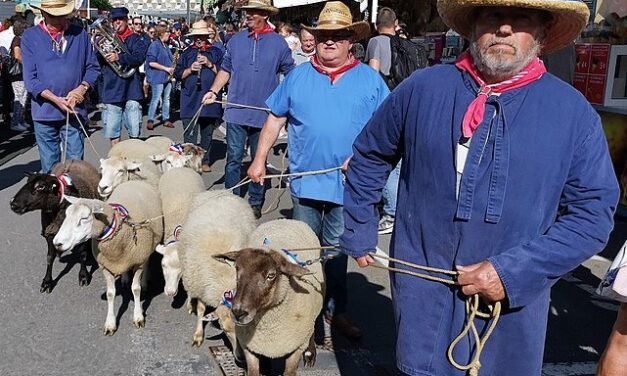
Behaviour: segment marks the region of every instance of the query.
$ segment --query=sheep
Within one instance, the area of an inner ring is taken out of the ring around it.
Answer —
[[[159,191],[164,217],[164,245],[158,245],[156,251],[164,256],[161,261],[165,283],[164,291],[166,295],[172,297],[176,295],[181,277],[181,268],[177,248],[178,229],[180,229],[187,215],[194,196],[199,193],[204,191],[205,187],[202,178],[196,172],[189,168],[177,168],[164,173],[160,179],[159,186]]]
[[[92,250],[106,280],[108,309],[104,330],[104,335],[113,335],[117,329],[116,317],[114,313],[114,301],[116,293],[115,278],[129,271],[133,273],[131,288],[134,299],[133,321],[136,329],[146,326],[140,300],[141,286],[139,281],[150,256],[163,237],[163,224],[161,208],[158,192],[147,183],[139,181],[130,181],[122,184],[114,191],[106,203],[100,200],[65,197],[71,204],[66,211],[66,218],[53,241],[56,248],[61,251],[68,249],[91,238],[97,238]]]
[[[89,163],[79,160],[69,160],[64,163],[59,163],[54,166],[51,174],[31,173],[27,174],[28,178],[25,184],[10,201],[10,208],[19,215],[36,210],[41,210],[41,235],[46,239],[47,247],[47,268],[40,287],[40,293],[51,293],[54,287],[54,282],[52,276],[52,268],[57,252],[53,245],[53,239],[65,218],[65,210],[68,205],[62,198],[67,193],[86,198],[98,198],[97,187],[100,176],[98,170]],[[91,276],[86,267],[88,253],[87,244],[81,244],[78,250],[80,259],[79,286],[88,286],[91,281]]]
[[[151,155],[160,153],[162,151],[156,145],[137,139],[127,139],[116,144],[110,149],[107,156],[109,157],[124,157],[134,159],[138,159],[147,158]]]
[[[169,147],[174,143],[170,138],[163,136],[154,136],[145,140],[145,143],[153,145],[162,152],[168,151]]]
[[[228,327],[229,321],[233,320],[237,345],[244,351],[249,376],[259,375],[259,355],[274,358],[286,357],[285,376],[295,375],[301,354],[306,366],[314,366],[316,354],[313,336],[315,321],[322,308],[325,284],[322,267],[318,261],[320,257],[320,244],[317,237],[307,224],[294,220],[283,219],[268,222],[261,225],[250,235],[249,248],[214,256],[219,260],[235,263],[237,272],[236,294],[232,302],[231,317],[218,313],[224,326]],[[285,250],[299,248],[312,249],[306,251],[289,253]],[[307,269],[303,267],[308,260],[315,260]]]
[[[151,155],[150,158],[154,163],[160,165],[162,171],[166,171],[174,168],[187,167],[194,169],[197,173],[202,173],[202,160],[205,154],[205,150],[199,146],[192,143],[186,143],[182,144],[173,144],[165,151],[159,154]]]
[[[252,210],[245,200],[226,191],[208,191],[198,195],[193,201],[177,245],[182,272],[183,285],[188,293],[189,301],[196,300],[197,325],[192,338],[192,346],[200,346],[204,340],[203,318],[206,306],[217,307],[225,291],[231,290],[235,285],[235,275],[234,270],[216,260],[211,256],[240,249],[248,242],[248,237],[255,227],[256,223]]]
[[[148,159],[129,159],[122,157],[115,156],[107,159],[100,159],[100,163],[102,176],[98,186],[98,193],[104,198],[108,197],[118,185],[126,181],[133,180],[143,180],[152,186],[157,190],[161,173],[159,169],[153,162]]]

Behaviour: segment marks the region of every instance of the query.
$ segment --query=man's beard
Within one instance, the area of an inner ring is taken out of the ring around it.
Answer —
[[[523,69],[534,59],[539,56],[542,45],[540,41],[536,37],[533,41],[530,47],[524,50],[501,38],[495,37],[486,42],[480,46],[474,37],[469,49],[475,65],[478,70],[482,75],[490,77],[499,81],[507,79],[518,73]],[[489,51],[490,47],[495,44],[505,44],[511,46],[514,50],[513,55],[509,48],[507,51],[503,50]]]

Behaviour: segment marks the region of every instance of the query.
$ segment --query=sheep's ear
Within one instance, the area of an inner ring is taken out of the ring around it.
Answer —
[[[35,175],[35,173],[33,172],[24,172],[25,177],[29,178]]]
[[[159,244],[156,247],[155,251],[160,254],[163,255],[165,255],[165,252],[167,248],[166,246]]]
[[[238,257],[240,253],[237,251],[233,251],[231,252],[224,253],[222,254],[214,255],[213,258],[228,265],[232,267],[234,267]]]
[[[99,158],[101,159],[99,160],[101,167],[102,165],[102,164],[107,160],[103,158]]]
[[[94,214],[99,214],[104,213],[104,207],[105,203],[102,201],[95,199],[88,199],[90,200],[85,200],[90,208]]]
[[[313,274],[310,270],[295,264],[289,262],[283,258],[283,262],[281,262],[279,269],[284,274],[288,276],[297,277],[297,278],[302,277],[306,275]]]
[[[126,163],[126,168],[128,171],[132,171],[139,170],[142,164],[142,162],[141,161],[133,160],[128,160]]]
[[[165,154],[155,154],[157,155],[152,155],[149,157],[153,162],[157,162],[158,163],[164,161],[166,156]]]
[[[67,195],[64,195],[63,198],[71,204],[74,204],[78,202],[79,198]]]

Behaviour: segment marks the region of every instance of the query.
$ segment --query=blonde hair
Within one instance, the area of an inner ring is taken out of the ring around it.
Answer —
[[[212,23],[208,24],[208,29],[210,29],[214,31],[215,32],[214,41],[222,42],[222,41],[219,34],[217,27],[215,23]]]

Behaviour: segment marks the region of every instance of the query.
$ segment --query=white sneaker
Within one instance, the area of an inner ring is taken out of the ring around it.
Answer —
[[[393,232],[395,218],[389,215],[385,214],[381,217],[381,218],[378,225],[378,234],[381,235],[389,234]]]

